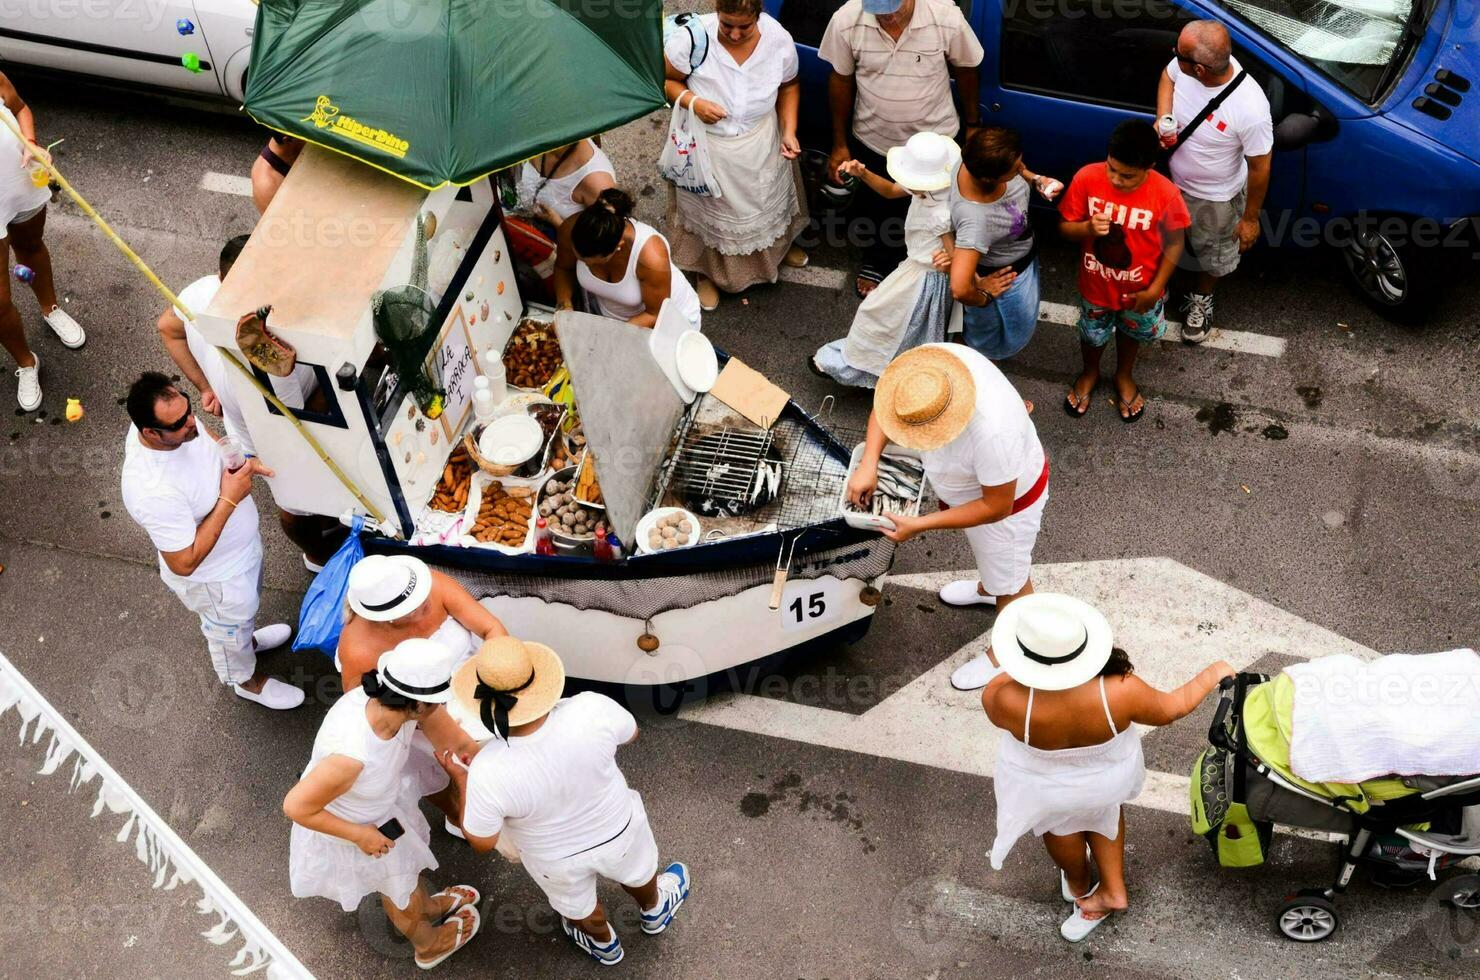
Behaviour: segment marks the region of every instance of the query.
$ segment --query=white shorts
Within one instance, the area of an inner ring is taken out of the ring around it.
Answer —
[[[1043,511],[1049,496],[1046,487],[1040,498],[1025,510],[994,523],[966,528],[965,533],[974,555],[984,591],[991,596],[1011,596],[1021,590],[1030,578],[1033,549],[1040,529]]]
[[[537,885],[543,890],[553,909],[570,921],[584,919],[594,913],[597,903],[597,878],[607,878],[629,887],[642,886],[652,880],[658,869],[659,852],[640,795],[632,790],[633,810],[631,820],[625,829],[613,839],[581,853],[552,861],[523,854],[522,862]]]

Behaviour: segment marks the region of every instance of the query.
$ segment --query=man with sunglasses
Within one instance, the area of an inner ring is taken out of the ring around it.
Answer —
[[[1236,270],[1242,253],[1252,247],[1259,237],[1259,219],[1269,182],[1273,135],[1270,103],[1258,82],[1244,76],[1225,26],[1211,19],[1189,22],[1179,34],[1172,59],[1158,81],[1157,115],[1173,115],[1177,125],[1176,133],[1162,136],[1170,151],[1170,174],[1182,194],[1193,221],[1187,232],[1188,252],[1195,255],[1196,284],[1187,301],[1182,337],[1189,344],[1202,343],[1212,328],[1213,292],[1218,280]]]
[[[211,436],[201,440],[202,430],[187,399],[164,374],[145,372],[130,388],[125,403],[132,423],[127,437],[121,483],[123,500],[130,515],[148,533],[159,554],[161,578],[187,608],[198,615],[217,676],[243,698],[279,710],[297,707],[305,700],[303,690],[269,677],[258,669],[256,652],[284,645],[292,634],[285,623],[256,628],[263,555],[256,508],[251,496],[253,475],[274,475],[254,457],[232,472]]]

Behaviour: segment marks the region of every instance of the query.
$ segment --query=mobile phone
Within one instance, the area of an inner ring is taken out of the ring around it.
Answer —
[[[402,826],[396,818],[392,818],[377,828],[380,833],[389,840],[394,841],[400,838],[404,834],[404,830]]]

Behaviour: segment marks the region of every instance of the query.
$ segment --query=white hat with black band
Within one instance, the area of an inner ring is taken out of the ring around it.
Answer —
[[[1091,605],[1068,595],[1053,593],[1032,593],[1012,601],[1000,610],[992,630],[991,645],[996,660],[1012,679],[1030,688],[1049,691],[1066,690],[1083,684],[1095,678],[1110,658],[1113,646],[1112,631],[1105,617]]]
[[[410,638],[402,641],[379,658],[375,674],[381,690],[394,692],[415,701],[436,704],[444,704],[450,701],[454,654],[437,641],[424,638]]]
[[[348,577],[347,600],[352,610],[364,619],[381,622],[399,619],[414,611],[426,601],[432,586],[431,570],[421,559],[404,555],[371,555],[363,558],[353,566]]]

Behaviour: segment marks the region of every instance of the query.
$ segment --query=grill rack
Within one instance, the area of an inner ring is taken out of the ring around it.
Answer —
[[[721,503],[732,502],[748,511],[762,464],[776,462],[771,451],[775,434],[770,430],[749,431],[727,427],[703,431],[690,430],[673,456],[670,478],[686,496],[709,498]]]

